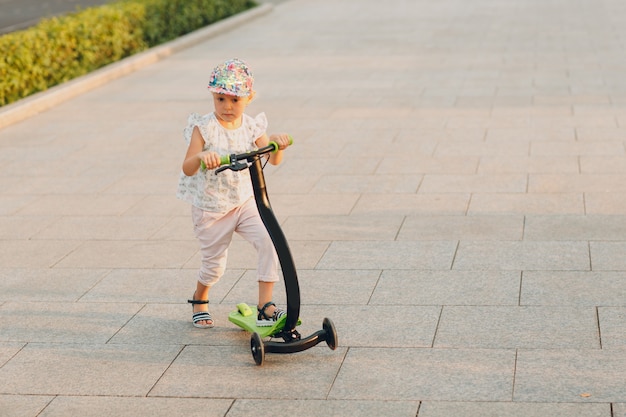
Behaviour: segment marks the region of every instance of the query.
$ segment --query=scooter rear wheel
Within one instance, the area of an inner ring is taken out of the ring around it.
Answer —
[[[334,325],[332,321],[328,318],[324,318],[323,323],[323,329],[326,333],[326,342],[328,346],[331,350],[335,350],[338,345],[338,339],[336,330]]]
[[[264,345],[262,340],[258,333],[254,332],[251,338],[251,352],[256,364],[260,366],[263,364],[265,354]]]

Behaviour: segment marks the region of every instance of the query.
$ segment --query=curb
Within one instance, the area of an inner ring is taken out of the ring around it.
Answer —
[[[190,47],[233,28],[270,12],[274,7],[270,4],[263,4],[254,8],[227,18],[168,42],[110,64],[90,73],[56,86],[0,108],[0,129],[28,118],[53,107],[72,98],[159,61],[177,52]]]

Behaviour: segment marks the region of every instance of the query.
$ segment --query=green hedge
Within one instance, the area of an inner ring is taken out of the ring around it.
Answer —
[[[87,9],[57,18],[45,19],[32,28],[0,36],[0,106],[8,104],[71,79],[88,73],[98,68],[177,37],[254,6],[256,2],[249,0],[123,0],[112,4]]]

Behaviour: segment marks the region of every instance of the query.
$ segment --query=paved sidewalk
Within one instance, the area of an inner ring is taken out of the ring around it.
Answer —
[[[439,0],[314,0],[291,0],[275,5],[272,11],[29,118],[0,129],[0,416],[176,416],[235,417],[252,415],[442,417],[625,417],[626,407],[626,4],[621,0]],[[188,113],[212,111],[205,85],[211,66],[234,55],[248,60],[256,74],[258,95],[249,112],[266,111],[272,131],[288,131],[297,139],[281,166],[266,169],[270,197],[294,253],[302,291],[302,334],[315,332],[326,315],[336,323],[340,346],[335,352],[322,345],[294,355],[267,355],[264,367],[256,367],[249,352],[249,336],[229,323],[226,316],[238,301],[256,302],[255,253],[242,239],[234,240],[226,276],[212,291],[211,304],[218,326],[209,331],[192,328],[189,304],[199,259],[187,205],[173,197],[185,148],[182,132]]]

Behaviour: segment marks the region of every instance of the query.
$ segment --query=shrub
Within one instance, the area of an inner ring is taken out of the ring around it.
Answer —
[[[177,37],[254,6],[255,2],[248,0],[122,0],[118,2],[80,11],[60,17],[42,20],[39,24],[29,29],[0,36],[0,107],[74,78],[88,73],[103,66]]]

